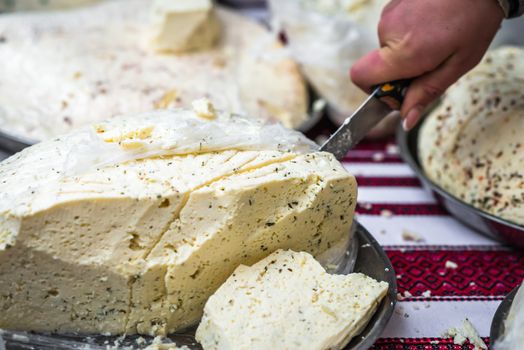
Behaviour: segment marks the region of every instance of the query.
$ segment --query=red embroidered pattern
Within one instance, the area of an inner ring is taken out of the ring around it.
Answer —
[[[454,344],[452,339],[432,338],[382,338],[377,341],[374,346],[371,347],[370,350],[473,350],[475,347],[468,342],[463,345],[458,345]],[[489,346],[489,338],[483,338],[484,342]]]
[[[442,207],[436,204],[374,204],[358,203],[356,210],[357,214],[374,215],[385,215],[384,213],[395,215],[411,215],[434,216],[440,216],[449,215]]]
[[[421,183],[417,178],[411,177],[374,177],[356,176],[357,182],[359,186],[385,187],[421,187]]]
[[[388,164],[395,163],[404,163],[398,155],[377,151],[376,153],[371,152],[368,154],[359,154],[355,152],[354,153],[350,152],[341,160],[345,163],[390,163]]]
[[[429,250],[388,250],[387,253],[395,269],[398,279],[398,290],[403,296],[407,290],[413,297],[423,297],[423,292],[430,290],[432,299],[436,297],[483,297],[504,296],[524,280],[524,254],[512,251],[450,250],[433,251]],[[458,265],[455,269],[445,267],[447,260]]]

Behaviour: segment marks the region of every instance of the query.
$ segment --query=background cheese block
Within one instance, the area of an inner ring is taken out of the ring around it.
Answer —
[[[151,0],[113,0],[86,7],[65,11],[0,15],[0,75],[2,79],[0,86],[0,123],[2,130],[39,140],[47,139],[81,126],[122,114],[131,114],[175,106],[189,107],[193,100],[207,96],[220,109],[272,120],[280,120],[287,126],[296,127],[306,119],[307,99],[305,84],[295,63],[284,55],[282,48],[262,26],[228,10],[218,9],[217,14],[221,27],[221,36],[216,47],[210,50],[177,55],[160,54],[151,48],[152,25],[150,16]]]
[[[278,349],[308,349],[312,350],[333,349],[341,349],[364,328],[388,290],[388,285],[361,274],[339,275],[329,275],[310,254],[279,250],[252,266],[240,266],[206,303],[202,320],[197,330],[196,337],[205,350]]]
[[[348,77],[348,73],[352,64],[370,51],[379,47],[377,35],[377,27],[383,7],[387,4],[388,0],[269,0],[275,24],[284,30],[288,39],[292,56],[300,63],[305,75],[319,94],[327,100],[335,118],[341,115],[342,121],[355,110],[365,99],[367,95],[354,85]]]
[[[419,135],[419,149],[420,159],[425,172],[430,179],[457,197],[485,211],[520,224],[524,224],[524,94],[524,50],[516,48],[506,47],[489,52],[478,66],[452,86],[446,93],[441,103],[425,120]]]
[[[239,264],[252,264],[280,248],[288,248],[320,254],[349,233],[356,200],[356,181],[330,153],[300,153],[298,133],[282,129],[277,139],[272,139],[279,129],[220,114],[213,120],[203,119],[191,111],[162,111],[126,118],[117,118],[29,148],[0,164],[0,311],[0,328],[43,331],[93,333],[164,334],[196,322],[201,315],[205,301],[227,278]],[[269,140],[287,140],[290,151],[281,150],[280,145],[256,139],[255,135],[266,135]],[[234,132],[237,124],[245,131],[241,136],[225,132],[229,120],[229,128]],[[230,149],[225,149],[218,135],[230,137]],[[218,132],[198,134],[199,125],[206,132],[205,124]],[[119,153],[129,156],[124,163]]]
[[[154,0],[152,7],[153,37],[152,42],[154,48],[160,52],[184,52],[211,48],[216,42],[220,35],[220,27],[213,8],[213,4],[212,0]]]

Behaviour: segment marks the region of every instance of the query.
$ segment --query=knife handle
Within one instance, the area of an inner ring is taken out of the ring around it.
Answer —
[[[378,85],[374,87],[375,95],[378,98],[382,100],[389,105],[394,109],[400,109],[404,99],[407,89],[411,83],[411,79],[404,79]]]

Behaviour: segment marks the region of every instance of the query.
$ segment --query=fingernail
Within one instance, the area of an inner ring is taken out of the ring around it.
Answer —
[[[409,111],[403,121],[403,126],[404,130],[408,131],[412,129],[416,124],[421,115],[422,107],[420,106],[416,106],[409,110]]]

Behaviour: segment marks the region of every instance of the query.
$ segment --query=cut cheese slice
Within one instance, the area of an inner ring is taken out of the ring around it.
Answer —
[[[216,349],[224,350],[261,349],[341,349],[355,336],[360,333],[374,313],[380,302],[387,292],[388,284],[384,282],[378,282],[362,274],[338,275],[329,275],[309,253],[279,250],[250,267],[241,265],[206,303],[202,320],[197,330],[196,337],[205,350]]]
[[[41,331],[91,333],[166,334],[199,321],[206,300],[227,278],[239,264],[252,264],[280,248],[291,248],[319,255],[349,233],[356,200],[356,181],[331,154],[304,151],[296,132],[279,127],[281,136],[264,140],[253,136],[275,134],[273,126],[218,113],[214,120],[201,118],[196,111],[176,110],[155,112],[128,118],[117,118],[29,148],[0,164],[0,328]],[[243,135],[232,134],[241,126]],[[217,133],[199,133],[214,128]],[[284,149],[278,139],[289,143]],[[136,147],[128,147],[133,140]]]

